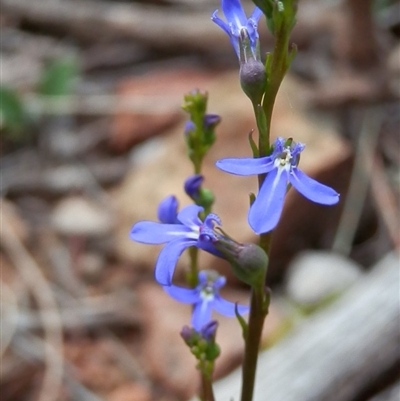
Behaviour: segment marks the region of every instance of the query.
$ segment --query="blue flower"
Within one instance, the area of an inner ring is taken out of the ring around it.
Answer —
[[[331,205],[336,204],[339,200],[339,194],[331,188],[325,185],[321,184],[304,174],[297,166],[300,154],[306,145],[299,143],[295,143],[290,140],[286,141],[282,138],[277,138],[275,141],[272,154],[270,156],[258,158],[235,158],[219,160],[215,165],[223,171],[238,175],[267,174],[256,198],[249,211],[248,220],[251,227],[258,234],[268,232],[275,228],[279,220],[282,211],[288,182],[305,197],[314,202],[325,205]]]
[[[217,16],[218,10],[215,10],[212,15],[211,19],[229,35],[231,43],[239,59],[240,57],[240,46],[239,41],[241,30],[245,30],[250,41],[250,46],[255,59],[259,59],[258,43],[259,39],[257,28],[258,21],[263,12],[256,6],[249,19],[248,20],[239,0],[222,0],[221,3],[222,10],[226,20],[226,22]]]
[[[158,215],[161,222],[145,221],[140,221],[133,226],[130,233],[130,238],[135,241],[148,244],[160,244],[167,243],[161,251],[157,260],[155,270],[155,275],[156,281],[163,285],[170,285],[176,264],[179,257],[185,249],[191,246],[195,246],[212,253],[219,255],[218,251],[214,247],[208,234],[214,228],[214,223],[221,224],[219,217],[214,214],[207,215],[203,223],[197,215],[205,209],[196,205],[189,205],[184,208],[175,216],[177,220],[173,221],[175,203],[174,196],[166,199],[159,205]]]
[[[210,323],[213,308],[219,313],[226,316],[231,317],[235,317],[235,303],[223,299],[219,294],[220,288],[225,285],[226,281],[225,277],[221,276],[213,270],[200,271],[198,275],[199,284],[193,289],[184,288],[173,285],[164,288],[169,295],[180,302],[193,304],[193,311],[191,324],[197,332],[200,332],[204,326]],[[239,305],[236,307],[240,315],[248,312],[249,306]]]

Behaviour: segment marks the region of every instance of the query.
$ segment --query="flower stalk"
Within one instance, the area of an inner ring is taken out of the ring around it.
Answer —
[[[252,401],[257,367],[258,356],[264,322],[268,312],[269,300],[268,295],[261,286],[257,287],[253,286],[251,293],[251,298],[249,319],[247,333],[245,340],[245,346],[242,376],[242,386],[241,401]]]

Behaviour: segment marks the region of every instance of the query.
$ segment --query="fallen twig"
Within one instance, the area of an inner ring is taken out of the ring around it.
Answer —
[[[34,296],[39,306],[39,312],[42,322],[45,338],[44,352],[45,360],[45,372],[38,400],[43,401],[53,401],[57,399],[63,376],[63,348],[62,325],[57,305],[53,293],[49,284],[36,262],[29,253],[15,233],[6,216],[2,214],[2,225],[0,233],[2,246],[7,255],[17,269],[22,280],[24,280]]]

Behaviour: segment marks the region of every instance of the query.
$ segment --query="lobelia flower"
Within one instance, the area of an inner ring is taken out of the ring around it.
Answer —
[[[257,29],[258,21],[262,14],[262,11],[256,6],[249,18],[247,18],[239,0],[221,0],[221,7],[226,20],[226,22],[217,16],[218,10],[215,10],[211,17],[212,21],[224,30],[229,36],[232,45],[239,59],[241,58],[240,39],[241,31],[245,30],[250,43],[250,47],[255,60],[259,60],[259,37]]]
[[[212,270],[198,272],[198,285],[194,288],[190,289],[172,285],[164,288],[169,295],[178,301],[184,303],[193,304],[193,309],[191,323],[194,329],[198,332],[207,332],[201,329],[209,327],[205,325],[210,324],[212,312],[214,310],[223,315],[230,317],[235,317],[235,303],[223,299],[219,294],[220,288],[225,285],[226,281],[225,277],[221,276],[216,272]],[[240,315],[248,312],[249,306],[237,305],[237,310]]]
[[[219,255],[219,253],[214,247],[207,233],[213,229],[215,223],[221,224],[219,217],[214,214],[207,215],[203,223],[197,215],[205,209],[196,205],[190,205],[183,208],[180,212],[176,214],[175,202],[174,197],[168,197],[161,202],[158,212],[158,216],[161,222],[145,221],[137,222],[132,228],[130,234],[130,238],[137,242],[149,244],[166,244],[159,254],[156,264],[155,271],[155,275],[156,281],[163,285],[171,285],[172,278],[177,261],[179,257],[185,249],[191,246],[195,246],[214,254]]]
[[[249,211],[248,220],[251,227],[258,234],[268,232],[275,228],[279,220],[282,211],[288,182],[305,197],[314,202],[325,205],[331,205],[336,204],[339,200],[339,194],[331,188],[318,182],[304,174],[297,166],[300,154],[306,145],[281,138],[277,138],[274,143],[272,155],[259,158],[236,158],[224,159],[217,161],[216,166],[223,171],[234,174],[246,176],[256,174],[267,174],[264,180],[257,196]]]

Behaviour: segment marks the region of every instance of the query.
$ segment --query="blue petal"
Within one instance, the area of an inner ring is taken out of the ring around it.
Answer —
[[[266,173],[270,171],[274,168],[273,159],[269,156],[265,157],[259,158],[229,158],[220,160],[216,162],[216,166],[223,171],[234,174],[239,175],[248,176],[246,175],[262,174]]]
[[[254,203],[251,205],[248,218],[250,226],[258,234],[268,232],[275,228],[279,220],[283,207],[286,190],[287,180],[287,173],[285,170],[276,168],[269,173],[268,174],[263,183]]]
[[[215,10],[211,17],[211,20],[215,23],[221,28],[230,36],[231,34],[228,24],[220,18],[217,16],[218,10]]]
[[[331,205],[336,204],[339,200],[339,195],[336,191],[329,187],[320,183],[309,177],[297,168],[292,168],[292,169],[289,175],[289,180],[293,187],[297,189],[301,194],[310,200],[317,203],[327,205]]]
[[[247,31],[250,38],[251,46],[251,47],[253,51],[255,50],[257,46],[257,42],[258,38],[259,38],[257,25],[258,25],[258,20],[262,14],[261,10],[260,10],[256,8],[253,12],[252,16],[248,19],[246,26]],[[257,18],[253,18],[253,14],[255,17]]]
[[[215,223],[219,225],[222,225],[222,222],[218,215],[217,215],[213,213],[209,213],[205,218],[203,224],[207,227],[212,229],[213,228],[214,228]]]
[[[173,298],[178,301],[184,303],[195,304],[193,303],[199,302],[200,298],[200,296],[197,290],[196,289],[192,289],[184,288],[173,285],[169,286],[165,286],[163,287],[166,292]]]
[[[226,280],[225,276],[218,276],[215,280],[213,285],[214,291],[218,290],[226,284]]]
[[[202,327],[210,321],[212,312],[213,300],[207,300],[195,304],[192,315],[192,325],[195,329],[196,331],[200,331]]]
[[[227,33],[230,39],[231,44],[234,49],[236,53],[236,54],[238,58],[240,53],[239,46],[239,42],[238,38],[239,36],[239,32],[237,32],[236,36],[232,34],[232,31],[230,26],[224,21],[217,16],[218,9],[212,15],[211,20],[215,23]]]
[[[261,10],[257,7],[255,7],[249,19],[250,19],[257,23],[259,20],[262,14],[263,14]]]
[[[177,217],[179,221],[183,224],[188,227],[192,227],[196,226],[199,227],[202,223],[199,217],[198,218],[198,214],[204,210],[203,207],[202,207],[195,205],[191,205],[184,207],[179,213]]]
[[[213,305],[215,310],[219,313],[225,316],[232,317],[236,316],[235,315],[235,303],[228,301],[224,299],[219,296],[216,296]],[[250,308],[248,306],[242,305],[238,305],[238,310],[239,314],[243,314],[248,312]]]
[[[164,224],[156,222],[148,221],[140,221],[133,226],[130,233],[130,238],[137,242],[149,244],[161,244],[169,241],[174,240],[179,237],[185,237],[193,231],[191,229],[181,224]]]
[[[158,207],[158,213],[157,213],[159,221],[166,224],[174,224],[178,223],[177,218],[178,201],[176,197],[171,195],[167,197],[161,201]]]
[[[201,270],[198,274],[198,278],[199,286],[205,285],[206,284],[208,280],[208,276],[207,271]]]
[[[229,25],[232,25],[239,31],[241,27],[246,26],[247,22],[247,18],[245,14],[241,4],[240,5],[240,0],[222,0],[222,9],[226,19]]]
[[[200,238],[197,243],[196,246],[201,249],[218,257],[223,258],[224,258],[223,254],[215,248],[215,246],[212,241],[211,239],[206,239],[207,236],[203,236],[203,238]]]
[[[292,146],[291,153],[294,159],[295,158],[304,150],[304,149],[306,145],[300,142],[298,142],[293,145]]]
[[[273,147],[274,151],[273,152],[273,157],[274,159],[276,155],[278,155],[283,152],[283,151],[285,147],[284,145],[286,141],[285,139],[281,137],[277,137],[274,142]]]
[[[169,286],[171,285],[174,271],[177,262],[180,256],[186,248],[195,244],[195,240],[191,239],[183,238],[185,239],[179,239],[169,242],[161,251],[159,255],[156,263],[155,272],[155,278],[158,283],[162,285]]]

